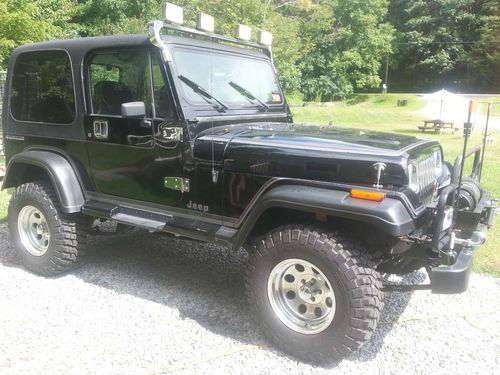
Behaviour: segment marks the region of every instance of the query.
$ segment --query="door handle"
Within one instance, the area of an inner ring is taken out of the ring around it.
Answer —
[[[179,127],[163,127],[162,125],[161,130],[161,135],[163,139],[164,140],[175,141],[180,142],[178,141],[182,141],[183,133],[183,128]]]
[[[109,133],[109,128],[108,121],[106,120],[94,120],[93,123],[93,129],[95,138],[100,139],[108,139]]]

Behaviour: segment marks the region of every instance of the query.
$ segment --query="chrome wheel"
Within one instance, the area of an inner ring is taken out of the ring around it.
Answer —
[[[39,209],[30,205],[26,205],[20,211],[18,217],[18,231],[21,242],[25,249],[31,254],[35,256],[41,256],[46,253],[50,242],[50,231],[46,219]]]
[[[311,263],[301,259],[287,259],[276,265],[272,270],[268,279],[268,298],[276,316],[289,328],[299,333],[306,334],[316,334],[322,332],[330,325],[334,318],[336,306],[335,295],[330,282],[320,269]]]

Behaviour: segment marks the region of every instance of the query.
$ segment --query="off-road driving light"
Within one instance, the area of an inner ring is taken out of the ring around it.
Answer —
[[[164,17],[165,20],[173,23],[181,25],[183,22],[184,17],[183,12],[183,8],[171,3],[166,2],[164,5],[163,11]]]
[[[258,39],[259,43],[267,46],[271,46],[272,44],[273,37],[272,33],[265,31],[260,31],[258,37]]]
[[[214,32],[215,28],[215,24],[214,17],[211,16],[205,13],[200,13],[198,16],[198,20],[197,27],[200,31],[201,30],[209,32]]]
[[[251,39],[251,29],[249,26],[242,24],[238,24],[236,30],[236,36],[239,40],[240,39],[248,41]]]
[[[352,198],[362,199],[367,200],[380,202],[384,200],[385,198],[385,193],[369,191],[362,190],[352,189],[350,194]]]

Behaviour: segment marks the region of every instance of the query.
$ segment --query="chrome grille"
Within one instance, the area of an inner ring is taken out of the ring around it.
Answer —
[[[431,200],[434,194],[437,183],[436,169],[435,160],[433,154],[427,156],[418,160],[416,165],[418,182],[419,186],[419,190],[418,195],[423,202],[427,202]]]

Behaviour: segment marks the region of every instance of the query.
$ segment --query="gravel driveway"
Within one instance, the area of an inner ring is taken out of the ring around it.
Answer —
[[[243,252],[229,256],[220,248],[136,232],[120,237],[110,236],[94,241],[93,250],[82,266],[66,276],[54,279],[38,277],[24,270],[7,241],[5,225],[0,225],[0,374],[134,374],[193,373],[222,374],[226,373],[341,374],[395,373],[400,374],[492,374],[500,370],[500,279],[474,274],[469,292],[460,295],[448,296],[433,295],[428,292],[394,293],[387,296],[385,309],[378,329],[368,344],[354,356],[330,368],[317,368],[297,361],[269,347],[248,311],[243,293],[242,271],[247,255]]]

